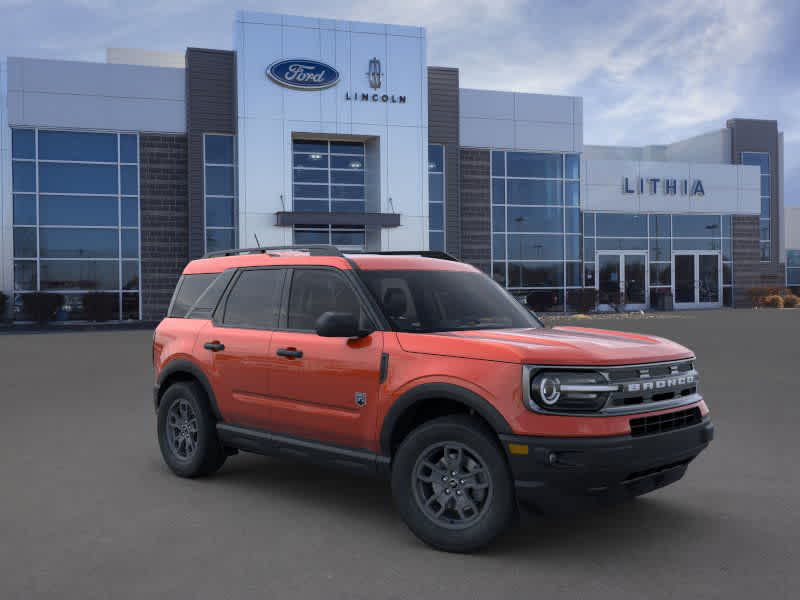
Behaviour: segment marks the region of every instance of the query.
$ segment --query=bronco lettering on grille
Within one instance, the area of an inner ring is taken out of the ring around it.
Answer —
[[[639,392],[661,390],[688,385],[695,383],[695,377],[692,373],[687,375],[657,379],[649,381],[623,384],[625,392]]]

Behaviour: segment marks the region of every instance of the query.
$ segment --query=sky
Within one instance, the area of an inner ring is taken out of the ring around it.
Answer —
[[[800,19],[800,2],[789,0],[663,0],[635,1],[407,0],[386,2],[327,0],[139,0],[135,2],[107,0],[0,0],[0,55],[103,61],[106,47],[131,47],[182,52],[187,46],[231,49],[234,12],[240,9],[423,26],[428,30],[428,65],[459,67],[462,87],[583,96],[584,100],[584,140],[585,144],[622,145],[664,144],[724,126],[730,117],[776,119],[785,136],[785,203],[800,206],[800,39],[796,26]]]

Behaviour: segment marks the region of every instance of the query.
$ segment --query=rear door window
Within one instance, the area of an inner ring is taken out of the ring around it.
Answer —
[[[234,283],[226,299],[221,321],[222,326],[252,329],[276,329],[285,269],[247,269],[240,272]]]

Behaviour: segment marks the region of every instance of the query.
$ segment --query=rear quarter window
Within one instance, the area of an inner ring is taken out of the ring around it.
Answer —
[[[210,318],[212,312],[224,290],[225,285],[213,285],[219,280],[224,279],[226,284],[230,277],[229,273],[226,278],[224,273],[214,273],[210,274],[191,274],[182,276],[176,288],[167,316],[174,318]],[[188,314],[192,308],[192,315]]]

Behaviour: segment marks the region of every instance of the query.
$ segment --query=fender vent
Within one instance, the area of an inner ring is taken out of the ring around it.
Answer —
[[[631,435],[634,437],[659,433],[685,428],[700,423],[702,419],[699,407],[695,407],[687,410],[677,411],[653,416],[631,419],[630,421]]]

